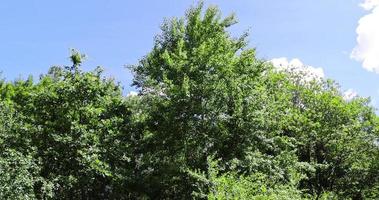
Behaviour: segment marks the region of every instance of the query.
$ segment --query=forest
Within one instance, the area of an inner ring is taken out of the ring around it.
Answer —
[[[72,50],[70,57],[72,66],[54,66],[37,80],[31,78],[9,81],[4,78],[0,79],[0,199],[260,199],[264,200],[289,199],[379,199],[379,119],[368,98],[358,97],[348,100],[344,99],[339,85],[333,80],[310,76],[305,72],[289,69],[279,70],[266,60],[257,58],[255,48],[249,48],[249,32],[236,37],[228,28],[238,23],[234,15],[223,16],[217,6],[205,7],[202,2],[189,8],[182,17],[165,20],[150,52],[137,63],[128,67],[133,74],[133,86],[137,90],[137,95],[125,95],[121,84],[103,74],[103,70],[99,67],[92,71],[85,71],[81,68],[86,56],[77,50]]]

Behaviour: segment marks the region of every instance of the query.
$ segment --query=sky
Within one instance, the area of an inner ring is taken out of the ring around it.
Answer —
[[[86,71],[102,65],[108,77],[113,77],[124,85],[124,93],[135,90],[130,86],[133,76],[124,66],[134,64],[151,50],[154,40],[154,36],[160,33],[159,27],[165,18],[181,17],[190,6],[197,3],[192,0],[162,0],[158,1],[138,0],[131,1],[125,0],[68,0],[62,1],[40,0],[5,0],[0,3],[0,65],[1,77],[10,81],[32,75],[36,77],[47,72],[50,66],[70,64],[68,57],[71,47],[87,54],[88,58],[83,67]],[[257,49],[257,57],[282,65],[306,66],[319,76],[336,80],[344,91],[347,99],[356,96],[371,97],[373,106],[379,109],[379,0],[233,0],[207,0],[205,5],[218,5],[225,16],[234,12],[240,22],[229,29],[232,35],[238,35],[248,30],[250,34],[249,46]]]

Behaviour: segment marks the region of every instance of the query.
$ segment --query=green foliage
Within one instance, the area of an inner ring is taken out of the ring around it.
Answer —
[[[204,8],[202,2],[187,11],[184,18],[174,18],[163,23],[161,33],[156,37],[153,49],[135,65],[130,67],[134,75],[133,85],[138,89],[138,95],[124,96],[120,85],[105,77],[100,67],[86,73],[80,69],[86,56],[75,50],[71,51],[72,66],[54,66],[36,82],[32,78],[10,82],[0,80],[0,199],[379,199],[379,147],[377,142],[379,137],[379,119],[367,99],[357,98],[348,101],[344,100],[337,85],[333,81],[316,78],[295,70],[279,71],[266,61],[256,58],[254,49],[248,48],[248,33],[233,38],[227,28],[237,23],[234,15],[223,17],[217,7]]]
[[[198,180],[197,187],[198,185],[198,191],[194,191],[193,195],[197,197],[211,199],[258,199],[267,200],[286,199],[290,200],[295,199],[302,199],[301,191],[297,189],[297,184],[301,177],[299,174],[292,174],[294,179],[288,184],[284,185],[275,183],[276,182],[266,175],[258,172],[248,175],[249,176],[240,175],[234,170],[220,174],[220,167],[216,161],[208,159],[208,168],[207,173],[189,171],[189,174]],[[204,192],[202,188],[209,188],[209,192]]]
[[[37,176],[39,181],[32,185],[37,198],[47,198],[51,197],[61,199],[100,198],[113,195],[113,190],[124,190],[122,185],[127,183],[125,179],[118,179],[130,171],[128,160],[132,157],[129,150],[130,141],[134,135],[130,134],[129,118],[130,112],[123,98],[120,86],[116,85],[113,80],[102,78],[102,70],[99,68],[92,72],[82,72],[78,69],[71,69],[67,67],[53,67],[47,75],[42,76],[38,83],[19,81],[5,86],[3,90],[3,102],[7,103],[17,111],[18,117],[21,121],[17,123],[18,127],[4,127],[7,132],[2,138],[1,148],[8,149],[15,148],[25,154],[31,154],[38,163],[39,171]],[[50,187],[53,196],[45,194],[46,184]],[[13,119],[2,116],[3,120],[10,123]],[[21,165],[26,161],[21,160]]]
[[[73,68],[76,68],[82,64],[83,60],[85,60],[87,56],[85,54],[81,54],[81,53],[74,49],[71,49],[71,52],[70,59],[73,64]]]
[[[39,168],[34,158],[26,152],[23,153],[19,151],[25,148],[23,143],[24,137],[17,132],[18,126],[21,125],[17,122],[12,109],[0,102],[0,175],[0,199],[34,199],[35,195],[33,189],[35,183],[39,181],[39,175],[38,177]]]
[[[31,156],[26,156],[14,150],[6,150],[0,153],[0,174],[1,172],[0,181],[0,199],[35,199],[35,194],[33,190],[34,186],[38,181],[38,167]]]

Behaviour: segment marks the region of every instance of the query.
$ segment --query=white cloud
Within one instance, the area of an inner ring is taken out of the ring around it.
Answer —
[[[350,89],[346,90],[343,94],[343,99],[347,101],[351,100],[358,96],[357,92],[352,89]]]
[[[127,97],[132,96],[137,96],[138,94],[138,93],[134,91],[130,91],[127,95]]]
[[[364,2],[359,5],[366,10],[370,10],[379,5],[379,0],[365,0]]]
[[[371,12],[360,19],[356,30],[357,36],[357,45],[353,50],[350,57],[356,60],[362,62],[362,66],[369,71],[373,71],[374,72],[379,73],[379,0],[365,0],[360,6],[367,10]]]
[[[304,65],[299,59],[295,58],[289,61],[286,57],[282,57],[280,58],[275,58],[269,61],[273,64],[273,66],[276,68],[281,71],[292,71],[296,73],[299,73],[304,74],[304,80],[309,81],[316,79],[322,79],[325,77],[323,69],[310,66]]]

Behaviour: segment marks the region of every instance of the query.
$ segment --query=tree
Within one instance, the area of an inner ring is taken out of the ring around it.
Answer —
[[[271,66],[260,60],[255,58],[255,50],[246,48],[247,44],[247,33],[235,39],[228,33],[227,28],[236,23],[234,15],[222,18],[219,10],[215,7],[206,8],[203,16],[203,3],[188,10],[185,19],[173,19],[162,24],[162,32],[156,39],[153,50],[136,65],[131,68],[135,74],[134,85],[140,89],[142,101],[146,102],[148,117],[144,133],[151,139],[147,142],[146,153],[147,159],[146,168],[152,168],[151,172],[145,175],[146,182],[153,183],[154,188],[147,183],[146,191],[153,188],[149,195],[161,198],[179,196],[183,198],[189,198],[191,194],[192,181],[185,172],[186,168],[206,170],[206,157],[213,155],[223,160],[222,165],[227,166],[234,162],[238,162],[240,173],[251,173],[255,171],[260,171],[274,177],[279,181],[288,182],[287,171],[296,162],[296,158],[292,142],[287,136],[282,137],[280,131],[286,115],[284,111],[288,106],[290,97],[283,95],[274,89],[280,90],[287,81],[282,74],[275,74],[272,70]]]
[[[13,109],[7,105],[0,103],[0,175],[0,199],[35,199],[34,186],[40,180],[38,175],[39,171],[38,161],[33,156],[33,151],[30,149],[26,150],[28,147],[28,137],[22,134],[21,130],[24,128],[20,119],[17,115],[16,117]]]
[[[308,75],[294,71],[278,72],[268,63],[256,58],[254,49],[247,48],[247,33],[236,39],[228,33],[227,28],[236,23],[234,16],[223,18],[216,7],[211,7],[203,11],[203,2],[187,11],[185,18],[166,21],[162,26],[162,33],[156,37],[154,49],[132,68],[135,74],[134,85],[140,89],[142,101],[146,102],[148,116],[144,133],[150,140],[146,148],[146,169],[152,170],[144,176],[152,185],[146,184],[149,196],[190,198],[193,181],[183,173],[186,169],[206,171],[206,158],[211,155],[221,160],[219,164],[224,169],[219,173],[229,172],[232,164],[237,163],[236,171],[241,175],[251,175],[258,172],[266,175],[280,184],[290,183],[293,178],[290,173],[294,171],[303,173],[304,177],[299,187],[316,198],[331,194],[354,199],[364,198],[366,190],[372,191],[373,185],[378,184],[375,166],[378,149],[373,142],[378,136],[376,116],[365,99],[358,98],[350,102],[344,101],[337,86],[329,80],[304,78]],[[375,158],[373,163],[369,158]]]
[[[3,101],[14,107],[23,120],[18,132],[8,128],[4,145],[5,150],[16,148],[25,153],[32,151],[32,161],[38,161],[38,172],[36,176],[38,180],[31,185],[35,192],[34,196],[42,199],[51,197],[61,199],[71,199],[106,198],[113,196],[127,195],[123,186],[127,185],[128,178],[132,173],[132,163],[128,160],[132,158],[129,146],[133,136],[130,132],[129,119],[130,111],[122,96],[121,87],[112,80],[102,77],[102,69],[98,68],[92,72],[82,72],[79,67],[79,63],[72,62],[74,67],[53,67],[47,75],[42,76],[37,84],[31,80],[25,81],[18,81],[13,84],[8,83],[2,88]],[[12,152],[11,156],[20,156],[23,164],[23,159],[29,159],[28,154],[24,157]],[[44,190],[47,184],[52,190],[50,194],[46,194]],[[82,55],[75,51],[74,55]]]
[[[358,97],[351,100],[344,100],[337,84],[330,80],[309,76],[306,71],[290,70],[280,71],[264,60],[257,58],[254,49],[248,48],[248,33],[233,38],[227,29],[237,22],[234,15],[223,17],[217,7],[205,8],[202,2],[188,10],[184,18],[174,18],[163,23],[161,33],[156,37],[153,49],[135,65],[131,66],[138,95],[123,96],[121,85],[103,75],[101,67],[87,73],[81,70],[85,55],[75,50],[71,51],[72,66],[54,66],[35,83],[32,78],[10,82],[0,80],[0,198],[5,199],[269,199],[377,199],[379,195],[379,120],[368,99]]]
[[[356,98],[350,101],[344,100],[335,83],[329,80],[322,82],[314,82],[300,85],[294,84],[293,89],[297,95],[297,101],[294,105],[293,119],[289,121],[284,133],[294,138],[298,141],[297,152],[300,161],[310,163],[312,170],[307,173],[307,179],[302,182],[302,187],[312,194],[320,196],[327,191],[332,191],[345,198],[351,198],[355,199],[368,198],[365,195],[367,189],[371,188],[378,180],[377,172],[378,168],[373,164],[377,161],[378,147],[374,142],[378,135],[378,119],[373,110],[369,105],[368,99],[360,98]]]

